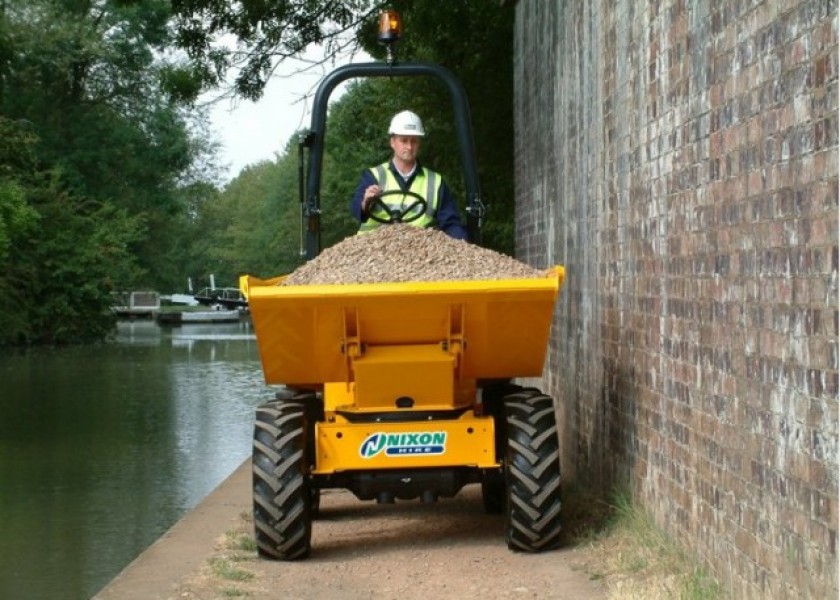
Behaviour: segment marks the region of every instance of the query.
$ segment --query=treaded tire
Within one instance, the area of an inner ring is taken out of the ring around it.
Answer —
[[[559,446],[553,402],[550,397],[532,389],[523,389],[505,397],[504,402],[508,445],[505,464],[506,496],[505,517],[505,537],[508,547],[513,551],[536,552],[553,549],[560,544],[561,477],[559,457]]]
[[[315,443],[315,423],[325,421],[323,396],[317,392],[291,387],[284,386],[275,393],[275,400],[286,402],[300,402],[304,404],[307,421],[307,455],[314,469],[314,459],[316,452]],[[310,477],[311,493],[311,511],[313,520],[317,520],[320,516],[320,509],[321,491],[315,484],[314,480]]]
[[[295,560],[307,557],[311,549],[311,536],[313,496],[309,479],[309,445],[307,441],[307,399],[313,399],[314,394],[303,394],[296,400],[278,400],[267,403],[257,408],[254,435],[253,458],[253,496],[255,536],[259,555],[266,558],[285,560]]]

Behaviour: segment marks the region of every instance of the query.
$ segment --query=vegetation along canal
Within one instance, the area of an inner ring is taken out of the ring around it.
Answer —
[[[0,598],[74,600],[89,598],[213,489],[250,454],[254,407],[272,394],[263,383],[251,322],[161,328],[151,321],[121,322],[114,342],[98,346],[32,350],[0,355],[0,594]]]

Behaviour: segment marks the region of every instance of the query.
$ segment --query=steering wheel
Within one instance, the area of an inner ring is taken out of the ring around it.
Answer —
[[[405,223],[410,223],[422,217],[425,213],[427,209],[427,202],[423,197],[413,191],[391,190],[380,193],[375,197],[368,208],[368,217],[376,222],[384,224]],[[414,200],[409,206],[403,209],[397,208],[390,208],[381,198],[392,195],[411,196]],[[388,214],[389,218],[384,218],[377,216],[373,210],[378,208]],[[418,207],[421,209],[415,214],[408,216],[411,212],[415,211]]]

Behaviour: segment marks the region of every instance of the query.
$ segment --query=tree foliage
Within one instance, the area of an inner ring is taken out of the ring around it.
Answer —
[[[356,32],[361,24],[375,15],[384,3],[370,0],[333,0],[326,2],[290,2],[283,0],[268,0],[256,2],[237,0],[222,2],[215,0],[172,0],[172,6],[176,17],[177,43],[190,56],[192,78],[201,81],[204,86],[215,87],[223,83],[229,70],[237,68],[234,86],[237,95],[254,100],[261,96],[265,85],[279,62],[284,59],[299,56],[311,44],[323,45],[327,58],[356,44]],[[237,41],[232,48],[228,42],[232,38]]]
[[[171,46],[169,3],[165,0],[5,0],[0,6],[0,153],[3,159],[0,170],[0,297],[3,304],[0,343],[63,343],[101,339],[114,326],[110,306],[112,290],[167,283],[158,266],[167,264],[178,230],[167,228],[174,223],[189,224],[181,194],[185,175],[205,148],[194,145],[188,106],[167,92],[162,57]]]
[[[39,138],[38,158],[47,165],[60,167],[68,184],[78,193],[121,204],[133,212],[148,210],[173,210],[171,190],[178,177],[193,160],[185,115],[161,87],[162,70],[154,55],[167,47],[168,4],[165,0],[105,1],[98,2],[8,0],[2,34],[12,51],[3,71],[4,93],[0,101],[0,111],[8,117],[30,121]]]
[[[5,167],[0,175],[0,228],[7,241],[0,254],[0,343],[65,343],[90,341],[103,338],[110,330],[114,321],[109,308],[116,281],[136,279],[136,260],[128,246],[140,236],[143,229],[139,218],[128,216],[124,209],[81,198],[68,191],[59,172],[38,170],[33,149],[38,141],[21,124],[0,118],[0,153]]]
[[[110,205],[82,200],[62,191],[59,181],[46,181],[33,192],[33,202],[39,206],[40,222],[46,226],[44,237],[29,237],[14,249],[12,264],[29,265],[24,283],[29,301],[17,308],[25,311],[27,327],[18,333],[17,342],[48,344],[88,342],[102,339],[111,331],[114,319],[110,311],[111,300],[110,292],[117,290],[116,281],[134,279],[135,259],[128,244],[142,233],[140,219],[127,216],[124,210]]]

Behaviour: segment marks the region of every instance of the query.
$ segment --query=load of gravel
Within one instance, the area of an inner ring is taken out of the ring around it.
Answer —
[[[283,285],[344,284],[395,282],[518,279],[543,277],[545,273],[506,255],[453,238],[438,230],[420,228],[404,224],[380,227],[368,233],[349,237],[329,248],[294,271],[283,281]]]

